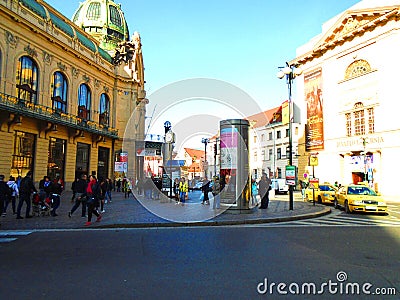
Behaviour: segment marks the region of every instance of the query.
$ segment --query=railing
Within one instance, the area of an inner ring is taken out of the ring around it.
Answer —
[[[47,121],[56,124],[67,126],[72,128],[89,132],[113,138],[118,138],[118,130],[105,125],[103,125],[93,121],[83,119],[77,116],[55,109],[41,105],[35,104],[13,96],[2,93],[0,93],[0,109],[25,116]]]

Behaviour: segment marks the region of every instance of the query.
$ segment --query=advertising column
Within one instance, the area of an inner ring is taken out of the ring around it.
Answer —
[[[249,122],[246,120],[238,119],[220,120],[220,167],[221,189],[221,205],[226,205],[230,206],[230,209],[249,210],[250,189],[249,182],[250,175],[249,170],[248,136],[249,128]]]

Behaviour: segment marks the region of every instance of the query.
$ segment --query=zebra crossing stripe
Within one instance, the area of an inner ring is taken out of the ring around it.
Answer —
[[[7,243],[17,240],[17,238],[0,238],[0,243]]]
[[[28,235],[32,233],[32,231],[0,231],[0,239],[1,237],[16,236],[21,236]]]
[[[24,236],[28,235],[32,233],[31,231],[4,231],[0,232],[0,243],[7,243],[15,241],[20,236]]]
[[[339,217],[339,216],[335,218],[343,220],[346,222],[351,222],[359,224],[359,223],[368,224],[374,225],[379,224],[396,225],[400,225],[400,222],[396,221],[384,220],[380,220],[370,219],[366,220],[358,219],[357,220],[346,218],[348,217]]]

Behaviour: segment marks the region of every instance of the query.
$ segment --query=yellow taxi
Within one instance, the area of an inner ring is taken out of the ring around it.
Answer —
[[[308,187],[305,191],[305,201],[313,201],[313,199],[319,203],[328,204],[333,204],[335,199],[335,195],[337,191],[337,188],[333,185],[329,183],[324,183],[319,185],[319,188],[315,189],[314,191],[314,199],[313,197],[313,189],[309,188]]]
[[[377,193],[369,187],[364,185],[359,185],[353,184],[351,185],[343,186],[337,191],[334,203],[335,208],[343,207],[346,213],[359,212],[367,212],[383,214],[387,214],[387,206],[381,195]]]

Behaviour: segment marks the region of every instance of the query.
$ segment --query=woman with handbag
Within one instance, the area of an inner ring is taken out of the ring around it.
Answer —
[[[89,226],[93,223],[91,223],[92,216],[93,214],[97,217],[96,222],[100,221],[102,217],[100,213],[97,210],[97,209],[101,195],[101,189],[100,185],[97,181],[95,176],[91,174],[90,179],[86,191],[87,196],[88,218],[87,223],[86,221],[85,226]]]

